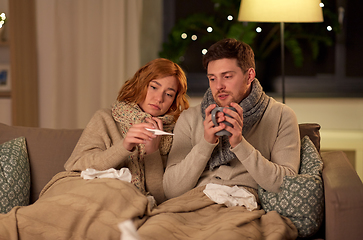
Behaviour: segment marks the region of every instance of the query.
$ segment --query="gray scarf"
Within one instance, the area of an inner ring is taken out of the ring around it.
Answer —
[[[239,103],[243,110],[243,124],[242,135],[244,136],[252,127],[256,123],[260,120],[264,113],[266,109],[270,99],[264,92],[258,80],[255,78],[251,84],[252,88],[251,93],[244,99]],[[229,140],[228,136],[222,136],[219,140],[219,144],[215,148],[212,153],[211,157],[208,163],[209,167],[211,171],[215,168],[221,165],[225,165],[229,163],[232,159],[236,157],[234,153],[230,151],[230,147]],[[215,102],[210,88],[208,88],[205,94],[201,103],[201,111],[203,119],[205,119],[205,110],[208,106],[212,104],[217,104]]]

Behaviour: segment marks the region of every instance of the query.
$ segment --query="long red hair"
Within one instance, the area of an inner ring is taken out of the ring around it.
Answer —
[[[175,76],[178,81],[178,90],[174,101],[166,114],[173,115],[176,121],[182,111],[189,108],[189,103],[187,99],[187,80],[186,76],[184,72],[179,65],[167,59],[162,58],[158,58],[149,62],[138,70],[131,79],[127,80],[120,90],[117,99],[119,101],[123,101],[134,102],[138,104],[145,100],[149,83],[153,80],[162,78],[170,76]]]

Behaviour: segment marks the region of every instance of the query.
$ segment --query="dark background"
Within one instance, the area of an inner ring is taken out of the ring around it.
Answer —
[[[339,33],[332,33],[332,39],[334,42],[333,46],[321,48],[317,59],[312,59],[308,44],[303,45],[304,61],[301,67],[296,67],[290,54],[285,49],[285,74],[286,96],[293,97],[363,97],[363,61],[361,60],[363,52],[363,18],[360,12],[363,7],[363,1],[359,0],[330,0],[321,2],[334,7],[338,13],[338,7],[342,6],[345,10],[343,26]],[[187,74],[188,80],[188,94],[191,96],[202,96],[208,84],[202,64],[202,56],[201,52],[203,48],[207,49],[213,42],[202,43],[198,40],[190,44],[183,57],[183,61],[180,64]],[[164,42],[168,41],[168,34],[178,19],[184,18],[191,14],[203,12],[214,15],[214,3],[210,0],[164,0]],[[281,72],[281,57],[280,48],[276,48],[272,53],[265,61],[256,63],[256,69],[257,77],[261,83],[265,91],[271,95],[279,95],[281,92],[281,82],[280,78]],[[264,29],[271,27],[273,23],[261,23],[261,27]],[[325,20],[324,25],[330,25]],[[235,7],[239,9],[239,5]]]

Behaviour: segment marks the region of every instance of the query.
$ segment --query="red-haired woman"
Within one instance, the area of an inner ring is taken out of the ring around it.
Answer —
[[[130,169],[132,176],[132,183],[145,195],[151,193],[159,204],[165,200],[162,181],[166,161],[172,142],[172,135],[157,136],[145,129],[157,129],[169,132],[173,131],[174,125],[181,112],[189,107],[186,95],[187,87],[186,77],[182,69],[175,63],[166,59],[160,58],[151,61],[137,71],[122,87],[112,109],[102,109],[97,111],[84,130],[80,139],[71,156],[64,166],[67,171],[81,171],[91,168],[98,170],[105,170],[111,168],[119,169],[125,167]]]

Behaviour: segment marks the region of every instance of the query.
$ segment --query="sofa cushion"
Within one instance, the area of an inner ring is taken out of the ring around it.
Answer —
[[[272,211],[276,211],[282,215],[287,217],[297,226],[299,237],[307,237],[316,233],[319,229],[322,223],[324,215],[324,194],[322,176],[323,163],[319,153],[308,136],[304,136],[301,142],[301,163],[298,175],[292,176],[285,176],[281,188],[281,192],[277,193],[267,191],[259,187],[258,192],[262,207],[267,212]]]
[[[13,207],[18,206],[25,206],[29,204],[30,188],[30,171],[28,158],[28,154],[26,146],[26,142],[24,137],[20,137],[15,139],[11,140],[0,145],[0,212],[5,213],[9,212]]]
[[[37,200],[42,189],[51,179],[56,174],[61,171],[64,171],[64,165],[70,156],[82,132],[82,129],[55,129],[31,127],[10,126],[0,123],[0,144],[7,141],[21,136],[25,136],[30,164],[31,176],[31,188],[30,203],[33,203]]]

